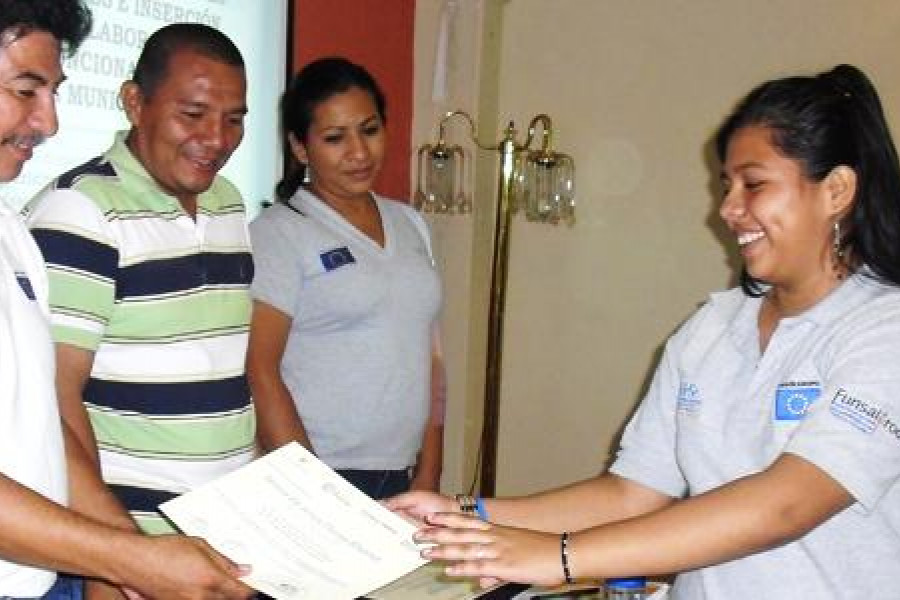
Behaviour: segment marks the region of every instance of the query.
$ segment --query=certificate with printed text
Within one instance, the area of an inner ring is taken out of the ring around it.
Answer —
[[[425,563],[412,539],[415,527],[356,489],[295,441],[258,459],[246,466],[161,505],[160,510],[186,534],[203,538],[221,553],[238,563],[250,565],[253,571],[242,579],[249,585],[279,600],[352,600],[395,580]]]

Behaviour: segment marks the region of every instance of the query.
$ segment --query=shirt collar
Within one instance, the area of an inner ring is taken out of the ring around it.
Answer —
[[[174,197],[161,188],[156,181],[134,154],[125,142],[130,130],[122,130],[115,133],[114,142],[104,155],[104,158],[112,162],[119,177],[128,181],[127,186],[135,191],[148,193],[156,197],[164,197],[175,206],[181,207],[181,203]],[[197,207],[208,207],[217,206],[217,189],[221,184],[222,179],[221,175],[217,175],[209,189],[197,196]]]
[[[827,325],[845,314],[848,308],[864,302],[866,298],[874,297],[884,285],[873,278],[871,270],[864,265],[810,308],[797,315],[782,318],[780,323],[785,326],[792,326],[796,324],[807,322],[818,326]],[[762,297],[749,297],[742,295],[743,299],[732,323],[733,332],[739,339],[748,336],[757,326],[759,309],[762,301]],[[730,293],[717,293],[711,295],[711,302],[729,302]]]
[[[873,278],[871,270],[867,266],[862,266],[813,306],[800,314],[782,319],[785,324],[808,322],[820,326],[827,325],[844,315],[849,307],[856,306],[864,302],[866,298],[874,297],[884,285]]]
[[[127,129],[115,133],[114,142],[110,149],[105,153],[104,157],[115,165],[118,175],[130,179],[130,183],[157,193],[166,194],[156,182],[126,144],[126,139],[129,133]]]

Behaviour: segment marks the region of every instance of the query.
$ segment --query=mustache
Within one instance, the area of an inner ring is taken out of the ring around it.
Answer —
[[[34,148],[40,145],[46,141],[46,136],[38,133],[32,133],[28,134],[14,134],[7,136],[2,139],[2,143],[20,146],[25,146]]]

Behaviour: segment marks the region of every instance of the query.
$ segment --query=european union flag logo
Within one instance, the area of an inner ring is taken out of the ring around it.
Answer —
[[[321,261],[326,271],[331,271],[355,262],[355,259],[348,248],[345,246],[330,250],[320,254]]]
[[[16,277],[21,289],[29,300],[34,300],[36,299],[34,291],[31,283],[29,278],[25,275],[21,273],[16,273]]]
[[[779,386],[776,391],[775,400],[775,421],[798,421],[803,419],[812,405],[818,398],[821,391],[820,387],[786,387]]]

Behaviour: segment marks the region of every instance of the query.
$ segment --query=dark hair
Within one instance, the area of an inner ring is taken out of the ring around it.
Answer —
[[[382,122],[386,122],[386,103],[383,93],[374,79],[365,68],[340,57],[325,57],[309,63],[291,79],[280,103],[281,122],[288,159],[284,177],[276,186],[276,197],[281,200],[287,200],[295,193],[302,181],[306,167],[296,160],[289,148],[288,135],[293,134],[296,139],[305,143],[316,107],[333,96],[347,91],[352,88],[359,88],[371,95]]]
[[[877,92],[861,69],[848,65],[840,65],[816,76],[792,77],[766,82],[753,90],[719,129],[715,141],[719,160],[724,162],[728,143],[737,130],[747,126],[764,126],[771,130],[773,143],[781,154],[798,162],[805,176],[814,181],[821,181],[837,166],[844,165],[855,170],[857,181],[855,198],[849,213],[842,222],[845,232],[840,243],[845,255],[851,257],[851,268],[867,265],[877,279],[900,286],[900,164]],[[761,295],[763,283],[749,275],[745,268],[741,277],[742,288],[750,295]]]
[[[147,38],[137,62],[132,79],[138,86],[145,98],[151,97],[166,76],[171,56],[183,50],[193,51],[203,56],[235,67],[244,68],[244,61],[238,48],[224,33],[208,25],[197,23],[175,23],[160,28]]]
[[[92,15],[90,9],[80,0],[0,0],[0,47],[4,47],[13,41],[35,31],[48,32],[60,41],[63,51],[71,57],[91,31],[92,23]]]

